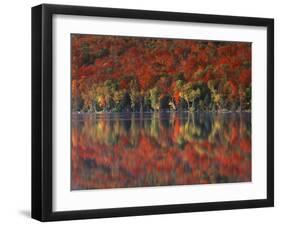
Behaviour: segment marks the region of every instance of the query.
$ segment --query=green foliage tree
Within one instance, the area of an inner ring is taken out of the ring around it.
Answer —
[[[152,109],[155,111],[159,111],[160,107],[160,90],[157,86],[149,90],[149,94],[151,95],[149,95]]]
[[[115,108],[114,110],[118,112],[121,111],[122,107],[121,105],[122,101],[124,98],[126,91],[124,90],[118,90],[114,92],[113,96],[113,100],[115,104]]]
[[[187,102],[188,108],[189,111],[193,111],[195,110],[194,105],[195,100],[200,96],[200,89],[198,88],[194,88],[192,83],[187,83],[183,85],[181,89],[180,96]],[[192,104],[191,108],[190,106],[190,101]]]

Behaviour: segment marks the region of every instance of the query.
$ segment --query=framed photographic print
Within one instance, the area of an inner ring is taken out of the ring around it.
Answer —
[[[48,221],[141,215],[245,208],[268,207],[274,204],[274,19],[152,11],[43,4],[32,8],[32,217],[41,221]]]

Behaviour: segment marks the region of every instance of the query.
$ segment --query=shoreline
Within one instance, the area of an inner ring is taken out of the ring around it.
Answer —
[[[190,114],[199,113],[217,113],[221,114],[234,113],[252,113],[252,111],[250,110],[236,111],[232,111],[227,110],[223,111],[153,111],[135,112],[131,112],[133,111],[127,112],[78,112],[80,111],[71,112],[71,114],[84,115],[94,115],[111,114],[173,114],[173,113],[177,114],[184,113],[192,113]]]

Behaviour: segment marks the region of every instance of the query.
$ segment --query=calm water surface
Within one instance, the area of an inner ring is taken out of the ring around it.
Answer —
[[[146,113],[142,114],[136,113],[105,113],[101,114],[72,114],[72,164],[71,186],[72,190],[84,189],[119,188],[129,187],[175,185],[219,183],[242,182],[251,181],[251,113]]]

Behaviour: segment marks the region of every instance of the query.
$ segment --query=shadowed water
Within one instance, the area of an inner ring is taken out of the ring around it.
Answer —
[[[201,184],[239,182],[251,181],[251,113],[182,113],[113,113],[91,114],[72,114],[72,161],[71,190],[83,189],[121,188],[130,187],[174,185]]]

